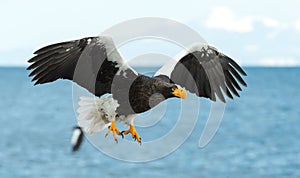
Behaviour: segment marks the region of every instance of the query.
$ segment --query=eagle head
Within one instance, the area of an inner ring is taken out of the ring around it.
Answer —
[[[162,86],[155,88],[159,90],[159,91],[154,92],[157,93],[161,93],[164,98],[163,100],[174,97],[179,98],[186,99],[187,94],[185,89],[178,86],[179,85],[174,84],[166,83],[164,81]]]

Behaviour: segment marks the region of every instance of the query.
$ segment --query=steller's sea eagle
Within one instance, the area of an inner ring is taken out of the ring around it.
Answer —
[[[130,67],[124,62],[113,41],[110,36],[95,36],[54,44],[44,47],[34,52],[35,56],[28,61],[31,65],[27,69],[32,71],[29,75],[36,84],[34,85],[52,82],[58,79],[69,79],[83,87],[96,96],[95,98],[87,97],[81,97],[79,103],[78,114],[78,124],[86,133],[94,133],[103,130],[107,124],[110,124],[106,135],[112,132],[115,140],[117,141],[116,135],[126,135],[130,133],[137,142],[141,144],[141,139],[134,126],[133,121],[137,114],[142,113],[149,110],[168,98],[176,97],[186,99],[186,89],[200,97],[208,98],[213,101],[218,97],[222,102],[226,102],[224,95],[232,99],[234,95],[239,97],[238,91],[242,90],[239,84],[247,86],[241,75],[246,76],[246,74],[240,66],[229,57],[223,54],[213,47],[205,44],[193,44],[180,55],[174,64],[167,64],[160,69],[154,76],[150,77],[138,73]],[[121,121],[130,126],[128,130],[120,132],[116,125],[116,121]]]

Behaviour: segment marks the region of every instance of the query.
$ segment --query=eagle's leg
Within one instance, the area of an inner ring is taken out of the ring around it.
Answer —
[[[105,137],[109,135],[111,131],[113,134],[114,140],[118,143],[116,136],[118,133],[118,135],[122,135],[123,136],[122,134],[117,127],[115,121],[112,121],[110,126],[109,126],[107,131]]]
[[[123,134],[126,135],[130,133],[131,133],[133,139],[134,139],[139,143],[141,144],[141,139],[133,124],[130,124],[130,128],[128,130],[124,131],[121,132],[122,136]]]

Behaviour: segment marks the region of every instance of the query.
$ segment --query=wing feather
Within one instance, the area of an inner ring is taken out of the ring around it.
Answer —
[[[217,51],[217,49],[213,47],[206,45],[202,45],[196,44],[190,48],[187,52],[178,59],[176,60],[178,61],[175,66],[170,66],[174,69],[169,73],[164,73],[162,69],[166,69],[168,67],[164,66],[157,72],[157,75],[163,76],[167,76],[175,83],[180,85],[200,97],[205,97],[211,99],[212,101],[216,101],[216,95],[222,102],[226,102],[224,94],[229,98],[233,99],[233,95],[238,97],[241,95],[236,91],[243,91],[239,84],[239,83],[246,87],[247,85],[243,78],[240,76],[247,76],[246,72],[231,58]]]
[[[26,70],[32,70],[29,75],[35,83],[35,85],[52,82],[58,79],[68,79],[73,81],[85,88],[92,93],[98,96],[111,92],[111,86],[115,75],[122,74],[121,79],[126,80],[127,77],[136,77],[137,73],[124,62],[116,48],[111,38],[107,36],[100,36],[96,37],[90,37],[64,42],[54,44],[46,46],[34,52],[35,56],[27,61],[32,64]]]

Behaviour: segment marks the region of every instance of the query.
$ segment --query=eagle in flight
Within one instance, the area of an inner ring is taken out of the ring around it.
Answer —
[[[226,102],[225,97],[233,99],[233,95],[240,97],[238,91],[242,91],[240,84],[247,87],[247,85],[241,76],[247,76],[243,70],[234,60],[220,52],[215,48],[206,44],[196,43],[187,48],[176,60],[176,62],[166,64],[151,77],[138,73],[125,63],[117,49],[111,37],[102,35],[104,36],[88,37],[71,41],[63,42],[46,46],[34,52],[35,56],[28,61],[31,65],[27,69],[32,70],[29,75],[35,83],[35,85],[52,82],[58,79],[66,79],[71,80],[86,89],[96,97],[80,97],[78,111],[78,123],[84,132],[92,134],[103,130],[108,127],[106,134],[112,133],[115,140],[117,141],[117,135],[123,136],[129,134],[139,143],[141,143],[141,138],[135,128],[133,123],[134,119],[138,114],[149,110],[165,100],[173,97],[186,99],[186,90],[200,97],[204,97],[216,102],[217,98],[223,102]],[[121,132],[116,125],[117,121],[121,121],[128,125],[129,129]]]

